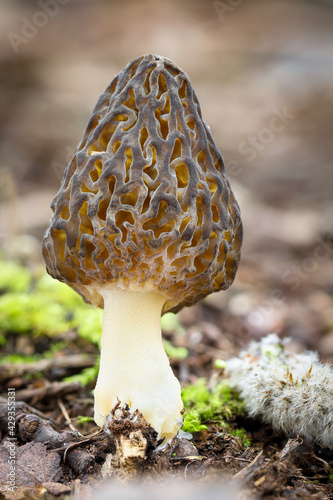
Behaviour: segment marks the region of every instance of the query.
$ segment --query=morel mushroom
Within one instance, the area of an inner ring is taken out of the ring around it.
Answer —
[[[228,288],[233,281],[238,265],[242,240],[242,227],[239,209],[229,185],[222,157],[201,115],[200,105],[186,74],[171,61],[160,56],[150,54],[132,61],[118,74],[100,97],[91,117],[85,134],[65,172],[60,189],[51,206],[53,215],[43,241],[43,253],[49,274],[71,286],[89,302],[104,309],[100,367],[95,393],[95,421],[101,427],[117,400],[134,410],[139,409],[161,438],[171,439],[181,426],[182,405],[179,382],[173,374],[162,344],[160,321],[161,312],[177,311],[196,302],[212,292]]]

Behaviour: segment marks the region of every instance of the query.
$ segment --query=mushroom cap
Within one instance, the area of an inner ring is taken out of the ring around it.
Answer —
[[[131,62],[118,74],[100,97],[93,111],[83,138],[76,150],[65,172],[60,188],[51,205],[53,214],[42,244],[44,257],[49,274],[72,287],[91,303],[103,307],[100,288],[109,284],[132,290],[156,290],[165,295],[166,300],[163,311],[176,311],[201,299],[212,292],[228,288],[233,281],[239,263],[242,238],[242,226],[239,208],[229,185],[222,157],[201,114],[200,105],[187,75],[171,61],[158,55],[148,54]]]

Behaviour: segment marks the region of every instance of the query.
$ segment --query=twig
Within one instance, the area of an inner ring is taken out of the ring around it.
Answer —
[[[42,372],[43,373],[49,372],[55,369],[63,369],[84,368],[93,366],[96,360],[96,356],[92,357],[85,354],[77,354],[73,355],[68,355],[51,359],[44,359],[31,363],[8,363],[0,364],[0,381],[4,381],[16,377],[21,377],[25,375],[31,375]]]
[[[85,437],[76,429],[72,423],[68,413],[65,407],[60,398],[58,398],[57,401],[59,407],[64,417],[66,422],[70,429],[74,432],[81,438]]]
[[[103,433],[104,433],[104,429],[102,428],[95,432],[85,436],[82,436],[86,439],[84,440],[92,440],[92,438],[93,438]]]
[[[98,436],[99,435],[104,434],[104,431],[105,430],[101,429],[95,433],[92,434],[87,436],[82,436],[86,438],[82,440],[71,444],[69,446],[65,446],[58,448],[53,449],[53,451],[60,452],[64,452],[64,462],[66,456],[68,452],[76,447],[83,445],[81,444],[86,444],[92,442],[94,437]]]
[[[311,454],[312,457],[323,464],[325,472],[329,473],[331,469],[330,465],[324,460],[316,455],[313,451]]]
[[[281,452],[280,454],[280,458],[281,462],[283,460],[289,455],[297,449],[303,442],[303,441],[299,436],[295,439],[288,439],[288,440],[285,446]]]
[[[64,461],[65,463],[68,452],[74,448],[83,444],[86,444],[92,441],[93,437],[95,437],[103,433],[104,432],[103,429],[100,429],[99,431],[87,438],[77,443],[74,443],[67,447],[64,451]]]
[[[262,454],[263,454],[263,450],[262,450],[251,463],[238,472],[233,476],[233,479],[243,480],[244,479],[250,477],[255,474],[255,473],[260,466],[262,462],[263,459]]]
[[[26,401],[33,400],[34,404],[38,401],[42,400],[44,397],[49,398],[55,397],[59,397],[69,393],[80,391],[81,385],[79,382],[56,382],[50,383],[46,382],[44,387],[31,389],[25,389],[20,391],[16,391],[16,396],[17,400],[21,400]]]

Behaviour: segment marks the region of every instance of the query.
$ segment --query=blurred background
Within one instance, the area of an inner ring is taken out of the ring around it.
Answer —
[[[158,53],[175,61],[189,76],[200,101],[204,119],[210,125],[213,136],[224,157],[230,181],[241,208],[244,224],[244,240],[242,260],[234,285],[228,291],[215,294],[207,299],[204,307],[200,304],[180,312],[179,319],[185,327],[193,329],[193,342],[198,342],[205,336],[212,345],[235,351],[249,340],[276,331],[282,336],[293,336],[295,349],[316,348],[325,359],[333,360],[333,175],[332,171],[333,95],[333,2],[329,0],[161,0],[107,0],[103,1],[73,0],[1,0],[0,33],[0,245],[4,256],[18,258],[31,264],[41,262],[40,242],[50,216],[49,204],[58,189],[63,172],[81,137],[99,95],[114,77],[130,60],[149,52]]]

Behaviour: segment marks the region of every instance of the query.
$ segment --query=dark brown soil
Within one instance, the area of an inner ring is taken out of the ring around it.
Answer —
[[[233,428],[243,427],[252,443],[250,447],[245,447],[241,438],[233,436],[214,422],[208,424],[208,430],[193,435],[193,439],[175,438],[170,446],[161,451],[153,452],[158,444],[154,431],[142,420],[137,420],[132,424],[128,413],[110,423],[107,431],[100,431],[92,422],[79,426],[80,434],[75,429],[75,420],[80,415],[93,416],[93,404],[89,387],[83,389],[78,383],[62,383],[44,378],[29,382],[13,374],[12,378],[4,384],[9,387],[16,385],[20,387],[17,396],[25,401],[16,403],[16,422],[17,468],[20,472],[16,479],[19,492],[15,498],[28,498],[39,496],[49,499],[57,498],[64,499],[70,494],[75,499],[82,486],[88,499],[102,481],[105,460],[108,454],[115,453],[118,438],[140,430],[148,443],[145,459],[131,465],[126,473],[116,468],[109,472],[114,481],[129,482],[140,479],[144,488],[152,487],[156,483],[173,479],[181,480],[186,485],[196,483],[203,487],[222,482],[226,488],[240,489],[241,493],[229,493],[229,498],[333,498],[333,485],[330,479],[333,472],[333,454],[328,451],[305,446],[300,439],[288,439],[282,435],[276,435],[270,427],[244,417],[236,419],[232,424]],[[214,370],[211,366],[227,340],[221,333],[212,341],[212,335],[205,334],[198,343],[189,342],[194,325],[186,331],[183,343],[191,346],[191,355],[185,362],[172,362],[175,372],[181,377],[187,374],[187,380],[195,381],[200,376],[210,377]],[[2,444],[8,439],[8,416],[7,397],[0,398],[0,428],[2,432]],[[217,325],[209,321],[196,324],[196,331],[217,332]],[[0,448],[0,459],[4,465],[8,458],[8,449],[3,444]],[[203,317],[211,313],[209,305],[201,305],[196,307]],[[8,471],[5,466],[0,472],[0,481],[4,484]],[[170,340],[179,344],[179,336],[172,337],[169,333]],[[5,498],[11,498],[11,494],[5,493]],[[72,422],[71,429],[67,426]]]

